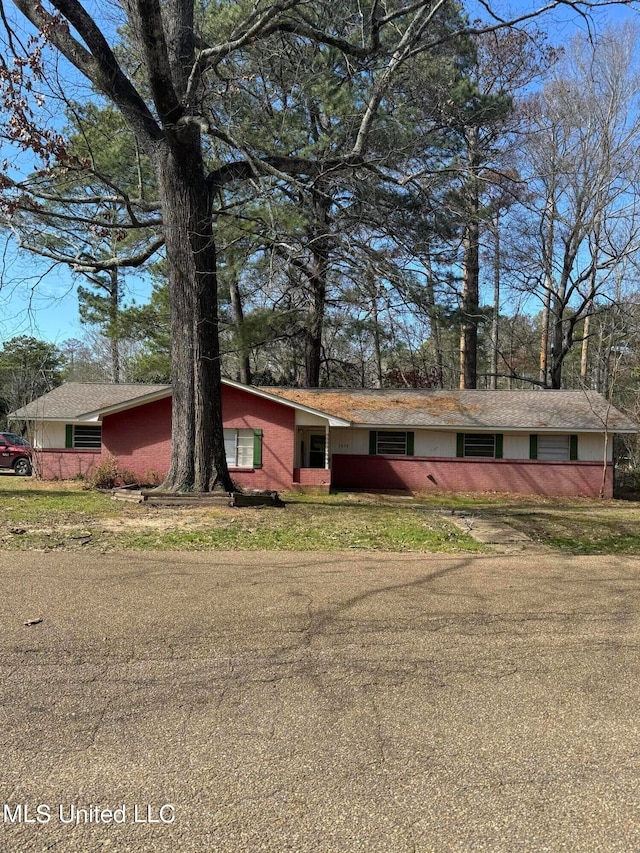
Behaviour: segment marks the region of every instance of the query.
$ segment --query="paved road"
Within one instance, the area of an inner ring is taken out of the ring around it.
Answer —
[[[294,851],[408,853],[551,851],[629,853],[640,851],[639,560],[337,554],[140,554],[111,555],[0,553],[0,806],[6,804],[0,829],[0,851],[72,853]],[[22,623],[37,616],[44,621],[28,627]]]

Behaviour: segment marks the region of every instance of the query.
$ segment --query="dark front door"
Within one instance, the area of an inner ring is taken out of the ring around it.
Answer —
[[[309,468],[325,468],[326,444],[326,434],[311,434],[309,437]]]

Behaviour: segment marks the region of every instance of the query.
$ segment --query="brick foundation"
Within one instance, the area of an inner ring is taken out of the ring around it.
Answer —
[[[34,450],[33,464],[34,470],[37,477],[47,480],[60,480],[73,479],[79,476],[89,476],[101,463],[103,459],[101,451],[97,450],[65,449],[46,448]]]
[[[293,482],[305,486],[322,486],[331,484],[331,470],[323,468],[295,468],[293,474]]]
[[[484,460],[375,456],[332,454],[332,487],[340,489],[378,489],[447,492],[474,492],[495,491],[519,494],[538,494],[550,496],[574,495],[595,497],[599,495],[602,479],[603,463],[587,462],[548,462],[533,460]],[[606,475],[605,497],[613,497],[613,469],[609,464]]]

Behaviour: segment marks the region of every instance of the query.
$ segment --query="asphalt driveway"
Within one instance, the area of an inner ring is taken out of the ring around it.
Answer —
[[[292,851],[409,853],[552,851],[627,853],[640,850],[640,560],[627,558],[501,557],[430,557],[425,555],[248,553],[124,554],[100,557],[78,553],[0,553],[0,850],[93,853]]]

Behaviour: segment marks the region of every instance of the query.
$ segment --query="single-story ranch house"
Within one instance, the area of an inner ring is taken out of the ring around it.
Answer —
[[[243,488],[286,490],[297,488],[376,489],[428,491],[504,491],[527,494],[598,496],[602,483],[606,456],[605,495],[613,495],[612,446],[613,433],[637,433],[636,425],[592,391],[540,391],[304,389],[250,387],[225,379],[223,390],[223,415],[227,458],[234,480]],[[13,413],[12,419],[28,421],[34,445],[36,471],[45,479],[64,479],[87,473],[109,455],[116,457],[121,468],[148,480],[151,471],[162,477],[169,467],[171,440],[171,387],[166,385],[102,384],[68,382]]]

